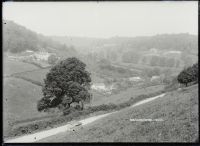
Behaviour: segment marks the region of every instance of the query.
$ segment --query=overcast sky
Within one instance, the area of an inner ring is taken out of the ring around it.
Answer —
[[[77,36],[96,37],[104,37],[104,38],[116,36],[138,36],[153,35],[165,33],[184,33],[197,34],[198,30],[198,1],[188,2],[166,2],[159,1],[161,2],[4,2],[3,7],[3,19],[12,20],[17,23],[22,25],[32,30],[45,35]]]

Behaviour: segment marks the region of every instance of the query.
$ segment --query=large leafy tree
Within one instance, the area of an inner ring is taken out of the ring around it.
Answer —
[[[47,109],[52,108],[57,108],[63,111],[70,109],[70,105],[73,103],[81,103],[81,108],[83,109],[84,102],[89,101],[90,101],[91,97],[91,95],[89,92],[91,80],[90,74],[89,72],[85,70],[86,65],[75,57],[73,57],[62,61],[57,64],[53,67],[51,69],[49,73],[47,73],[46,78],[44,81],[44,85],[42,90],[43,94],[43,98],[42,99],[38,101],[38,111],[47,111]]]

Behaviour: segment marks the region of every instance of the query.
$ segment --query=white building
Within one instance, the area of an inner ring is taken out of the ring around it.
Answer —
[[[130,76],[129,81],[138,82],[143,80],[139,77],[131,77]]]
[[[107,86],[103,83],[96,83],[92,85],[91,88],[91,89],[99,91],[109,92],[114,89],[115,89],[114,84],[111,85],[106,87]]]
[[[50,53],[46,52],[37,52],[39,53],[35,53],[34,56],[35,56],[37,60],[43,60],[47,61],[49,56],[52,55]]]
[[[96,83],[92,85],[91,88],[91,89],[98,90],[104,90],[105,92],[106,88],[106,87],[104,83]]]
[[[31,50],[26,50],[27,53],[33,53],[33,51]]]
[[[160,76],[152,76],[151,81],[152,82],[156,81],[160,81],[161,77],[160,79]]]

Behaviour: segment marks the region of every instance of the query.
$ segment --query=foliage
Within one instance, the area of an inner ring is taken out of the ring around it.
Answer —
[[[175,60],[175,58],[162,57],[158,56],[152,56],[152,57],[150,61],[150,65],[153,66],[169,67],[173,67],[176,66],[176,65],[178,61],[179,60]]]
[[[185,84],[187,87],[188,83],[194,82],[198,82],[198,63],[194,64],[194,65],[184,69],[185,70],[181,71],[177,78],[178,82],[182,84]]]
[[[49,56],[48,59],[48,63],[53,65],[54,64],[55,64],[58,59],[58,57],[54,54],[53,54]]]
[[[40,100],[38,102],[38,111],[45,111],[50,108],[57,108],[61,110],[62,111],[69,109],[71,104],[74,103],[81,103],[82,108],[83,110],[83,102],[89,102],[91,97],[91,95],[89,92],[91,80],[90,75],[90,73],[85,70],[86,65],[75,57],[73,57],[64,60],[52,67],[49,73],[47,73],[46,78],[44,81],[45,84],[42,89],[44,97]]]
[[[186,68],[192,65],[193,63],[192,64],[192,59],[189,55],[188,57],[188,54],[184,52],[184,53],[181,54],[181,60],[183,61],[184,65]]]
[[[107,59],[103,58],[105,59],[101,59],[98,63],[100,67],[106,66],[110,66],[111,64],[111,62]]]
[[[159,76],[161,73],[160,69],[157,67],[151,69],[149,68],[150,69],[146,68],[144,70],[144,74],[149,77],[151,78],[153,76]]]
[[[122,56],[122,61],[128,63],[133,63],[137,64],[139,60],[141,55],[139,53],[135,52],[125,52]]]
[[[68,47],[65,45],[63,45],[54,41],[51,39],[40,34],[38,34],[28,29],[23,26],[17,24],[12,21],[4,20],[3,21],[3,51],[7,52],[8,51],[14,53],[19,53],[28,50],[37,51],[42,48],[46,49],[47,51],[50,47],[51,50],[52,48],[55,50],[66,50],[69,52],[75,52],[75,49],[72,47]]]

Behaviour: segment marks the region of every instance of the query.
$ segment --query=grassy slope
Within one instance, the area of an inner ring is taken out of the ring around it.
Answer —
[[[197,139],[198,135],[198,85],[194,85],[194,86],[186,88],[185,90],[179,91],[174,91],[168,94],[164,97],[140,106],[131,109],[129,108],[121,111],[106,118],[97,121],[92,124],[82,127],[77,127],[74,132],[69,132],[58,134],[58,135],[41,140],[41,142],[193,142]],[[165,121],[155,122],[131,122],[130,119],[162,119]]]
[[[4,79],[4,84],[3,93],[4,99],[3,101],[4,109],[6,123],[8,119],[10,121],[22,120],[36,116],[40,116],[44,115],[40,113],[37,111],[36,105],[38,100],[42,97],[41,88],[40,86],[37,86],[31,83],[20,79],[12,78],[8,78]]]
[[[36,71],[29,72],[25,72],[17,75],[17,77],[21,77],[33,80],[33,81],[37,81],[43,83],[44,78],[45,80],[46,75],[49,71],[51,69],[47,68],[46,69],[34,70]],[[91,77],[93,82],[103,82],[103,79],[99,77],[94,73],[92,73]]]
[[[91,105],[94,106],[103,104],[107,104],[112,103],[117,104],[122,103],[129,100],[132,96],[133,98],[139,96],[137,95],[146,94],[153,93],[163,89],[165,87],[162,85],[158,85],[156,86],[148,87],[144,89],[144,88],[137,87],[129,88],[126,90],[122,91],[118,94],[114,94],[110,96],[106,96],[100,95],[94,92],[93,95],[94,95],[92,101],[91,100]]]
[[[27,71],[38,69],[39,68],[34,65],[28,64],[29,63],[24,63],[19,61],[13,60],[4,59],[3,64],[3,71],[4,75],[10,75],[14,73],[22,72]]]
[[[48,67],[47,69],[42,69],[30,72],[22,73],[17,75],[17,77],[21,77],[33,80],[33,81],[37,81],[38,82],[43,83],[43,81],[46,76],[47,72],[49,72],[49,71]]]

